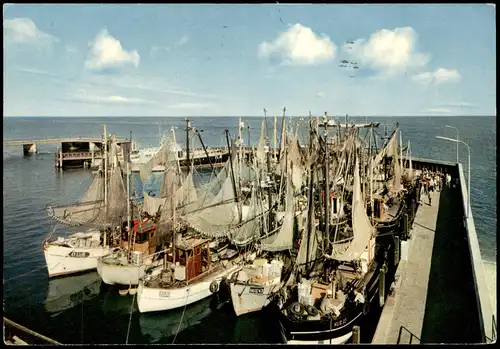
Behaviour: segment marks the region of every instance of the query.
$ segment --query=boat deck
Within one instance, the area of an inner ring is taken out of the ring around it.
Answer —
[[[401,253],[402,259],[396,273],[396,278],[392,293],[388,296],[372,340],[373,344],[464,343],[481,343],[481,336],[470,254],[468,247],[466,231],[463,225],[463,212],[460,188],[444,188],[442,192],[431,192],[432,206],[428,206],[428,196],[423,196],[414,221],[411,239],[403,243]]]

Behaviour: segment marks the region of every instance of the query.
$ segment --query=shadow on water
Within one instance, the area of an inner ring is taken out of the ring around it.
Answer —
[[[481,343],[478,312],[470,256],[465,228],[463,224],[463,208],[460,187],[456,188],[444,188],[440,196],[439,209],[436,225],[436,230],[433,249],[425,311],[421,339],[421,343]]]

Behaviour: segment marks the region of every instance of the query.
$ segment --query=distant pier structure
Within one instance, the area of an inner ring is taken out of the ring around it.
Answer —
[[[4,140],[3,146],[23,146],[23,155],[29,155],[37,153],[38,149],[38,145],[45,144],[61,144],[55,156],[55,167],[63,169],[66,168],[93,166],[98,166],[102,159],[103,155],[103,139],[98,137],[71,137],[69,138],[59,138],[29,139]],[[117,144],[123,149],[131,146],[135,148],[133,143],[129,140],[118,140]]]

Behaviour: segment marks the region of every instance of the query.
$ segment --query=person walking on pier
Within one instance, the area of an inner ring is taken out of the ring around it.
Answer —
[[[435,181],[435,183],[437,191],[441,191],[441,177],[439,173],[436,173],[434,181]]]
[[[451,178],[450,174],[447,174],[446,177],[446,185],[449,189],[450,187],[451,182]]]
[[[429,191],[428,194],[429,206],[431,206],[431,200],[432,202],[431,198],[431,194]]]
[[[419,203],[421,203],[425,192],[424,185],[424,183],[422,182],[420,182],[420,186],[419,199]]]

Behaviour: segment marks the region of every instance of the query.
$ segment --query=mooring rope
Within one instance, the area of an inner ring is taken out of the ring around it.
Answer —
[[[47,267],[47,265],[44,265],[40,267],[32,270],[26,273],[10,278],[11,279],[4,280],[4,283],[9,281],[23,277],[28,275],[34,272]]]
[[[185,304],[181,317],[178,327],[176,331],[176,333],[172,342],[173,345],[175,341],[180,329],[183,319],[187,305],[189,297],[189,288],[187,291],[186,301]]]
[[[132,317],[134,301],[135,301],[135,297],[137,293],[137,291],[133,294],[130,310],[130,314],[128,326],[126,339],[126,343],[124,344],[128,344],[129,335],[130,331]],[[130,284],[129,291],[131,287],[131,285]]]

